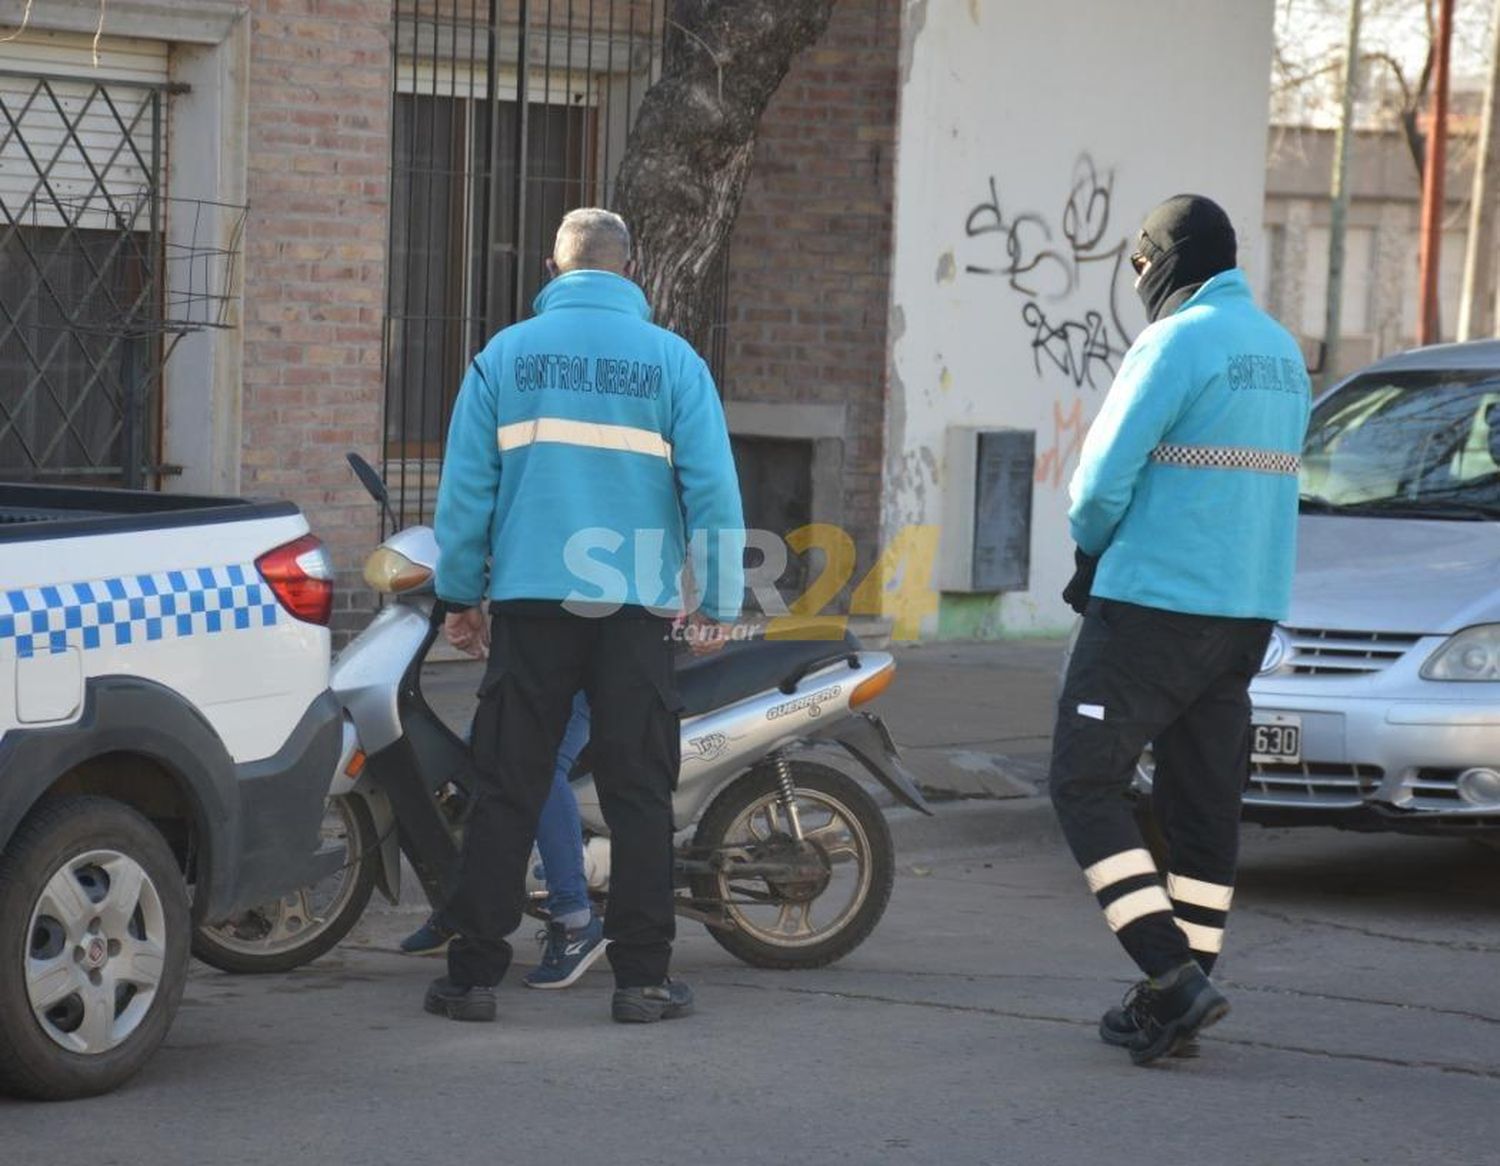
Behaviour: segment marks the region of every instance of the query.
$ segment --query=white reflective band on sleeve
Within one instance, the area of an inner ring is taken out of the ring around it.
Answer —
[[[1176,925],[1184,934],[1191,950],[1211,954],[1218,954],[1222,949],[1224,933],[1223,929],[1203,926],[1176,918]]]
[[[1160,886],[1150,886],[1127,894],[1109,904],[1104,910],[1106,921],[1111,930],[1116,932],[1146,915],[1164,912],[1171,913],[1172,907],[1165,893]]]
[[[536,443],[554,443],[640,454],[662,458],[670,465],[672,461],[672,446],[659,433],[641,428],[556,418],[539,418],[498,427],[497,439],[500,450],[505,452]]]
[[[1132,877],[1158,874],[1157,869],[1149,852],[1141,847],[1114,854],[1087,867],[1083,872],[1090,890],[1095,893],[1111,885]]]
[[[1167,878],[1167,893],[1173,901],[1218,911],[1229,911],[1234,888],[1184,876],[1169,874]]]

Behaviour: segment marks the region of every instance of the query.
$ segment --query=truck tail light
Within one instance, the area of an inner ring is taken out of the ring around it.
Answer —
[[[325,626],[330,622],[333,596],[333,571],[331,561],[322,543],[313,535],[307,535],[271,550],[256,560],[256,567],[283,607],[295,617],[306,622]]]

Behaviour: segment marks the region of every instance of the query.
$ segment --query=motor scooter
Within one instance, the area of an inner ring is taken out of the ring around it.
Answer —
[[[676,680],[683,703],[680,777],[672,802],[678,830],[675,869],[678,914],[703,922],[722,947],[750,965],[777,968],[816,968],[848,954],[870,934],[885,911],[896,871],[892,838],[880,805],[863,783],[818,756],[834,749],[904,806],[931,813],[881,719],[864,709],[894,680],[895,660],[844,632],[831,639],[756,639],[731,643],[716,654],[680,664]],[[400,900],[403,854],[431,904],[442,903],[476,776],[468,744],[436,715],[422,693],[422,669],[447,614],[432,585],[439,551],[431,528],[412,525],[387,538],[366,562],[365,581],[390,601],[336,659],[331,683],[347,714],[343,755],[331,781],[324,835],[345,848],[344,866],[320,884],[197,929],[192,950],[204,962],[233,973],[287,971],[328,951],[352,929],[376,888],[393,904]],[[611,845],[585,751],[572,779],[584,828],[585,864],[592,898],[607,902]],[[372,467],[352,453],[348,461],[373,498],[389,509],[386,486]],[[545,887],[532,880],[529,912],[545,918]]]

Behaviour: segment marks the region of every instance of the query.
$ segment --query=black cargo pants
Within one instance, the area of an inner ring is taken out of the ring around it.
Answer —
[[[584,689],[591,705],[590,750],[601,808],[611,833],[611,879],[604,930],[617,987],[659,984],[666,977],[674,934],[672,797],[679,766],[679,706],[673,675],[673,651],[666,621],[633,607],[604,618],[588,618],[538,603],[496,612],[492,618],[490,654],[474,722],[473,750],[477,773],[475,796],[467,818],[455,883],[443,915],[459,934],[448,950],[449,979],[462,986],[498,984],[512,959],[506,937],[522,922],[526,873],[540,812],[549,794],[556,755],[577,690]]]
[[[1158,976],[1194,957],[1210,971],[1221,947],[1235,879],[1242,793],[1249,766],[1250,702],[1247,689],[1262,661],[1272,626],[1269,621],[1188,615],[1097,598],[1089,604],[1059,699],[1049,782],[1052,798],[1069,844],[1114,933],[1147,976]],[[1168,870],[1160,872],[1144,844],[1127,796],[1137,759],[1149,744],[1156,761],[1151,805],[1168,843]]]

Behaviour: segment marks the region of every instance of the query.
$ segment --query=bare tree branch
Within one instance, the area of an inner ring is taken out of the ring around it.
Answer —
[[[1413,104],[1413,92],[1400,63],[1392,54],[1382,51],[1362,53],[1362,59],[1367,62],[1380,63],[1386,65],[1402,90],[1403,99],[1401,108],[1410,108]]]
[[[1341,72],[1343,65],[1343,61],[1336,61],[1313,70],[1295,74],[1278,81],[1272,90],[1273,94],[1288,92],[1303,87],[1308,83],[1321,77]]]

